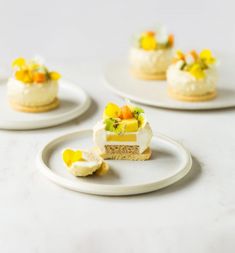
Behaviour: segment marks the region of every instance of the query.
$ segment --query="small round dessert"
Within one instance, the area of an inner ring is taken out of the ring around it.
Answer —
[[[152,137],[152,130],[149,123],[147,121],[144,112],[141,108],[135,106],[129,105],[125,105],[121,107],[113,103],[108,103],[105,108],[103,115],[103,120],[98,122],[95,126],[93,130],[93,139],[96,146],[97,150],[101,156],[105,159],[122,160],[146,160],[150,159],[151,155],[151,150],[150,145]]]
[[[84,177],[92,175],[95,173],[97,175],[103,175],[107,173],[109,169],[109,168],[108,164],[104,162],[102,158],[98,154],[94,149],[93,151],[77,150],[75,151],[71,149],[67,149],[63,151],[62,157],[65,164],[69,172],[78,177]]]
[[[217,72],[215,66],[216,59],[212,55],[211,50],[205,49],[198,54],[195,50],[185,55],[181,51],[177,51],[172,65],[168,69],[167,74],[167,78],[168,92],[169,96],[177,100],[192,102],[197,102],[210,100],[216,97]]]
[[[49,72],[47,68],[35,60],[26,61],[26,60],[22,58],[18,58],[12,63],[14,71],[13,76],[9,78],[7,85],[8,100],[12,108],[19,111],[36,113],[37,112],[43,112],[48,111],[54,109],[59,106],[58,91],[58,80],[60,79],[60,75],[56,72]]]
[[[166,71],[168,67],[172,61],[173,53],[174,37],[172,34],[167,36],[166,30],[162,28],[155,31],[150,31],[142,33],[137,39],[134,45],[130,50],[129,58],[130,64],[130,68],[131,74],[135,77],[139,79],[150,80],[162,80],[166,79]]]

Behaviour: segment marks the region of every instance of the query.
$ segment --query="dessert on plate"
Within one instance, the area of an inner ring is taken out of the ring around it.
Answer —
[[[26,60],[22,58],[18,58],[12,62],[13,71],[13,75],[9,79],[7,84],[7,88],[8,98],[10,104],[13,109],[26,112],[42,112],[51,110],[59,106],[58,91],[58,81],[60,78],[60,74],[54,71],[50,71],[38,60],[34,59],[30,60]]]
[[[108,164],[104,162],[103,158],[101,157],[94,151],[78,150],[67,149],[63,151],[62,158],[69,172],[73,174],[75,176],[83,177],[95,174],[99,175],[103,175],[107,173],[109,168]]]
[[[198,53],[194,50],[186,54],[181,51],[177,51],[172,63],[167,72],[167,78],[168,92],[169,96],[173,98],[178,100],[194,102],[210,100],[216,97],[217,72],[215,64],[216,60],[209,49],[205,49]]]
[[[103,115],[103,120],[99,121],[95,126],[93,130],[93,139],[97,149],[98,153],[105,159],[128,160],[146,160],[150,158],[151,154],[150,144],[152,137],[152,131],[150,126],[142,109],[131,105],[125,105],[121,107],[117,105],[112,103],[108,103],[105,108]]]
[[[140,79],[151,80],[162,80],[166,79],[166,71],[169,65],[171,64],[173,55],[174,37],[172,34],[168,34],[164,27],[159,27],[159,28],[146,31],[137,36],[134,42],[129,54],[130,68],[131,74],[135,77]]]

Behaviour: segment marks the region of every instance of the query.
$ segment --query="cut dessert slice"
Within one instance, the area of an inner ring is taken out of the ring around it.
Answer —
[[[117,105],[112,104],[108,104],[104,112],[104,120],[97,123],[94,129],[93,134],[94,142],[99,153],[104,159],[132,160],[145,160],[149,159],[151,155],[150,144],[152,136],[152,131],[150,126],[145,117],[144,112],[141,108],[136,107],[132,106],[128,106],[127,110],[127,104],[119,110]],[[113,108],[115,112],[110,111],[106,114],[107,108]],[[112,118],[108,115],[113,115],[115,114],[116,118]],[[116,111],[120,112],[120,116],[117,116]],[[126,115],[128,115],[127,119]]]

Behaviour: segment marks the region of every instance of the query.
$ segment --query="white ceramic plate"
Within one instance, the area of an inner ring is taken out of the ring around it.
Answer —
[[[92,130],[83,130],[77,132],[65,135],[54,139],[44,146],[40,152],[37,159],[37,164],[41,172],[52,181],[66,188],[84,193],[100,195],[132,195],[154,191],[172,184],[185,176],[191,168],[192,164],[191,155],[182,145],[170,138],[160,134],[156,134],[152,140],[151,147],[153,153],[151,159],[147,161],[130,161],[110,160],[106,161],[110,164],[110,171],[105,176],[92,176],[84,178],[75,177],[67,171],[61,157],[62,152],[65,148],[80,149],[87,149],[92,148],[93,144],[92,139]]]
[[[166,81],[151,81],[139,80],[132,77],[129,72],[129,68],[127,62],[118,61],[109,64],[105,71],[105,82],[108,88],[109,88],[115,93],[123,97],[139,103],[145,104],[147,105],[165,108],[183,110],[207,110],[223,108],[234,107],[235,105],[235,85],[231,73],[227,74],[226,72],[220,71],[220,77],[218,87],[218,97],[213,100],[202,102],[183,102],[172,99],[168,97],[166,89]]]
[[[86,93],[82,90],[79,86],[67,81],[63,80],[60,81],[59,94],[60,106],[52,111],[39,113],[30,113],[14,111],[8,104],[6,93],[6,80],[0,80],[0,128],[3,129],[19,130],[34,129],[43,128],[58,125],[73,119],[77,117],[83,113],[87,110],[90,104],[90,100]]]

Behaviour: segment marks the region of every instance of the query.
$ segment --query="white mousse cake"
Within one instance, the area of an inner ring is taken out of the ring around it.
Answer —
[[[160,28],[142,33],[142,34],[138,35],[130,50],[129,57],[130,67],[132,75],[137,78],[142,79],[150,80],[165,79],[166,77],[166,71],[169,65],[171,64],[173,55],[174,36],[172,34],[168,35],[165,28],[161,27]]]
[[[12,63],[14,71],[12,77],[9,78],[7,85],[8,101],[9,99],[10,104],[14,109],[27,112],[41,112],[50,110],[55,108],[59,105],[58,94],[58,81],[60,77],[59,73],[53,71],[49,71],[46,67],[35,60],[31,60],[27,61],[22,58],[18,58]]]
[[[175,99],[185,101],[195,102],[200,101],[204,101],[212,99],[216,96],[217,72],[215,66],[216,59],[212,55],[211,50],[205,49],[198,54],[196,51],[192,51],[185,55],[182,51],[177,51],[174,59],[172,64],[169,68],[167,72],[167,80],[168,90],[169,96]]]
[[[104,162],[102,157],[99,156],[97,152],[92,151],[78,150],[67,149],[63,151],[62,158],[67,168],[67,170],[75,176],[80,177],[84,177],[92,175],[95,173],[99,175],[103,175],[107,173],[109,168],[109,166]]]
[[[101,156],[105,159],[133,160],[145,160],[149,159],[151,155],[150,144],[152,137],[152,131],[150,126],[146,119],[144,112],[141,108],[128,105],[121,107],[112,103],[110,103],[106,106],[103,117],[103,120],[98,122],[95,126],[93,130],[93,136],[94,142]]]

